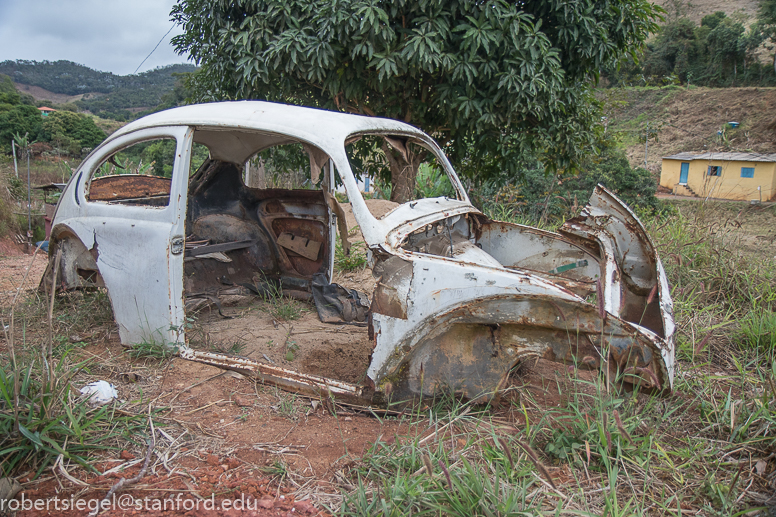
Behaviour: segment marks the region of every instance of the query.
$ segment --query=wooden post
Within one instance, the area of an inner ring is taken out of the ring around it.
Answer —
[[[26,148],[27,158],[27,167],[28,205],[28,230],[27,234],[28,242],[28,247],[32,246],[32,236],[33,236],[31,228],[31,192],[30,169],[30,155],[29,144]]]
[[[18,174],[17,157],[16,155],[15,140],[16,139],[12,138],[12,150],[14,161],[14,167],[17,180],[19,176]]]

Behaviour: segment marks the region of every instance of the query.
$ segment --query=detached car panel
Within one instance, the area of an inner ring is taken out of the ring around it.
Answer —
[[[471,399],[488,400],[506,385],[511,369],[528,358],[542,358],[583,368],[602,369],[623,382],[670,391],[674,375],[673,321],[670,294],[661,262],[637,216],[615,196],[599,185],[580,216],[567,222],[557,233],[489,219],[473,206],[441,149],[425,134],[402,122],[252,101],[182,107],[154,114],[125,126],[89,155],[67,184],[54,217],[47,282],[59,254],[58,289],[107,288],[123,344],[151,342],[177,347],[181,357],[256,375],[265,382],[308,394],[330,394],[361,403],[385,404],[446,391]],[[363,383],[355,384],[236,355],[199,350],[189,346],[185,323],[197,300],[217,300],[225,286],[244,286],[261,295],[260,278],[292,297],[337,305],[347,319],[366,314],[360,295],[327,284],[331,283],[337,235],[348,246],[343,212],[333,193],[337,176],[345,187],[355,218],[371,254],[377,286],[371,296],[367,331],[373,347]],[[379,218],[371,214],[358,188],[358,178],[367,172],[356,168],[391,151],[410,159],[430,159],[448,185],[444,195],[407,202]],[[250,158],[291,143],[302,147],[310,161],[306,188],[273,188],[251,185]],[[119,161],[130,145],[141,145],[148,156],[164,148],[174,155],[164,177],[148,175],[150,164],[125,171]],[[195,170],[191,167],[194,144],[206,146],[210,156]],[[360,145],[369,152],[356,159],[353,149]]]

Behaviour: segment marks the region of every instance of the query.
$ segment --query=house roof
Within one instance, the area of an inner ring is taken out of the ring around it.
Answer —
[[[41,111],[48,112],[52,112],[56,111],[55,109],[48,107],[43,106],[37,108]]]
[[[758,162],[776,162],[776,153],[766,154],[738,152],[709,152],[698,154],[691,152],[683,152],[672,155],[663,157],[665,159],[688,161],[696,160],[715,161],[735,161]]]

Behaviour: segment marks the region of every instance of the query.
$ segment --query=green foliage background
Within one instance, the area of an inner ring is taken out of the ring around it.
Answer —
[[[523,176],[514,182],[489,181],[469,193],[473,201],[492,217],[503,220],[510,220],[533,225],[538,223],[543,226],[559,226],[564,220],[577,214],[586,204],[596,185],[600,184],[612,191],[633,209],[650,213],[661,211],[661,205],[656,196],[657,184],[650,172],[645,169],[631,167],[623,150],[618,147],[615,141],[609,139],[604,141],[601,155],[588,158],[581,166],[582,171],[578,174],[565,176],[547,174],[539,165],[526,170]]]
[[[0,152],[8,153],[12,151],[12,140],[15,134],[23,136],[27,133],[30,141],[50,142],[66,154],[81,156],[82,149],[95,147],[105,139],[106,134],[96,126],[93,120],[86,115],[64,110],[57,111],[46,117],[30,102],[29,96],[17,92],[9,76],[0,75]]]
[[[655,86],[671,84],[690,84],[715,87],[746,86],[776,86],[776,73],[771,65],[760,62],[756,54],[762,43],[774,34],[775,17],[769,21],[761,11],[758,20],[747,29],[739,17],[729,17],[722,11],[703,17],[699,25],[685,17],[674,18],[666,22],[636,61],[622,62],[619,67],[610,65],[603,72],[613,86]]]
[[[575,1],[546,0],[526,3],[425,0],[380,1],[376,0],[294,1],[248,0],[238,4],[191,0],[179,0],[172,13],[185,32],[173,40],[178,51],[186,54],[203,67],[188,79],[195,100],[258,98],[394,118],[417,125],[440,141],[461,174],[481,178],[503,174],[519,175],[528,162],[535,163],[538,157],[549,170],[570,171],[596,146],[600,133],[600,113],[590,90],[601,69],[636,51],[655,25],[658,8],[644,0]]]

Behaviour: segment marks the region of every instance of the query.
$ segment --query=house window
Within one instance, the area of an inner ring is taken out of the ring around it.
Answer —
[[[741,178],[753,178],[754,176],[754,167],[742,167],[741,170]]]
[[[720,166],[709,166],[708,169],[707,175],[710,176],[721,176],[722,167]]]

